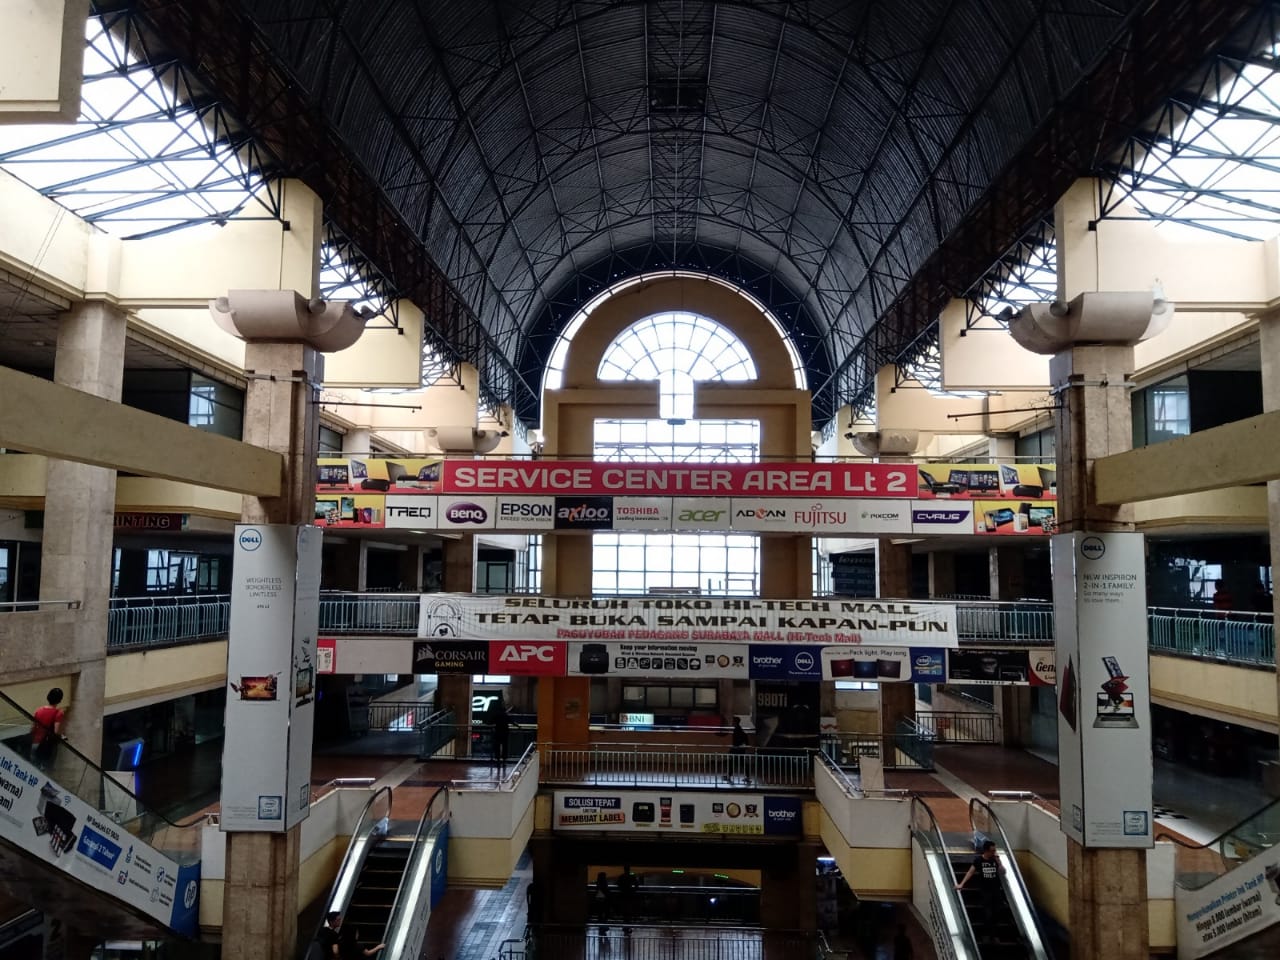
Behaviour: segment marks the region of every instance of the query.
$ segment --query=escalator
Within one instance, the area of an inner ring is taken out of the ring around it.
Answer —
[[[981,894],[967,887],[962,892],[983,960],[1052,960],[1052,955],[1017,862],[1015,853],[994,810],[984,801],[974,798],[969,803],[969,816],[973,839],[972,850],[980,850],[983,840],[995,843],[996,857],[1002,868],[999,878],[999,890],[989,911],[974,910],[975,901],[981,899]],[[976,854],[971,852],[963,861],[960,877],[964,875]]]
[[[1022,941],[1015,923],[1012,909],[1003,890],[998,887],[990,894],[985,894],[976,878],[959,891],[982,960],[1028,960],[1032,955]],[[962,854],[949,853],[956,884],[964,879],[974,859],[974,854],[970,851]]]
[[[391,822],[392,790],[386,786],[371,796],[354,827],[351,840],[323,912],[339,912],[343,917],[343,927],[355,926],[360,942],[367,947],[384,941],[388,948],[379,954],[380,960],[418,960],[432,907],[442,892],[447,873],[445,859],[448,839],[449,799],[448,788],[440,787],[432,796],[419,822]]]
[[[961,893],[955,889],[957,881],[953,859],[959,852],[944,836],[931,809],[923,799],[913,796],[911,810],[912,881],[912,901],[931,934],[937,956],[942,960],[983,960]]]
[[[29,760],[29,737],[34,719],[19,703],[0,691],[0,889],[16,901],[53,914],[65,907],[64,924],[88,937],[135,939],[193,938],[197,935],[201,817],[186,824],[175,824],[146,807],[133,792],[131,776],[106,772],[62,740],[43,770]]]
[[[1206,844],[1194,844],[1173,833],[1162,831],[1155,838],[1175,843],[1175,894],[1178,958],[1184,960],[1210,956],[1230,947],[1230,957],[1274,957],[1280,955],[1280,800],[1269,803]]]

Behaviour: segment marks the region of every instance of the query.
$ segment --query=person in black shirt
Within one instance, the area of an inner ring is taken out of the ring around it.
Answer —
[[[622,874],[618,878],[617,884],[621,906],[621,910],[624,923],[634,922],[635,912],[635,899],[638,892],[639,882],[629,865],[624,865]]]
[[[317,937],[317,942],[320,947],[319,955],[326,960],[339,957],[339,941],[342,918],[339,912],[332,911],[326,914],[325,921]]]
[[[597,915],[597,920],[603,927],[607,927],[610,919],[610,908],[611,894],[607,876],[604,871],[600,871],[596,878],[593,897]]]
[[[486,716],[487,723],[491,724],[493,741],[492,750],[492,757],[494,764],[505,765],[508,760],[508,748],[510,728],[510,717],[501,694],[499,694],[488,709]]]
[[[748,744],[748,734],[741,725],[740,717],[735,717],[732,733],[732,742],[730,750],[730,772],[724,779],[731,782],[745,773],[746,756]],[[750,784],[750,777],[744,777],[745,783]]]
[[[1000,877],[1004,870],[997,859],[995,842],[987,840],[982,843],[981,851],[973,860],[964,877],[956,887],[958,891],[963,890],[972,879],[977,878],[977,889],[980,894],[980,905],[984,914],[985,921],[989,923],[995,919],[996,908],[1002,896]]]

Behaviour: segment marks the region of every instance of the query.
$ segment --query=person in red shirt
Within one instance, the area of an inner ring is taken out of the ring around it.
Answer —
[[[52,760],[57,743],[61,736],[66,713],[59,705],[63,700],[64,694],[61,688],[54,687],[48,692],[46,704],[35,711],[31,732],[31,760],[44,770]]]

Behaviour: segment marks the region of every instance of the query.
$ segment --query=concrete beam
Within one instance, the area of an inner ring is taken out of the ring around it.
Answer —
[[[283,458],[278,454],[50,382],[0,366],[0,446],[70,461],[112,468],[134,474],[184,482],[261,497],[278,497],[282,489]]]
[[[1116,505],[1280,479],[1280,446],[1273,441],[1280,429],[1280,411],[1273,411],[1161,443],[1096,460],[1094,472],[1095,501],[1103,505]]]

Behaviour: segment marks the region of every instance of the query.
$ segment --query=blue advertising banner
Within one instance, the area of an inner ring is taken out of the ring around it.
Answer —
[[[940,683],[946,681],[946,651],[941,648],[911,648],[911,681],[919,683]]]
[[[449,838],[449,827],[446,822],[435,840],[431,863],[430,905],[434,909],[447,890],[447,854]]]
[[[764,816],[764,835],[800,835],[803,829],[802,814],[802,800],[797,797],[787,797],[765,796],[763,800]]]
[[[751,645],[749,655],[749,678],[755,680],[822,680],[821,647],[804,645],[766,645]]]

